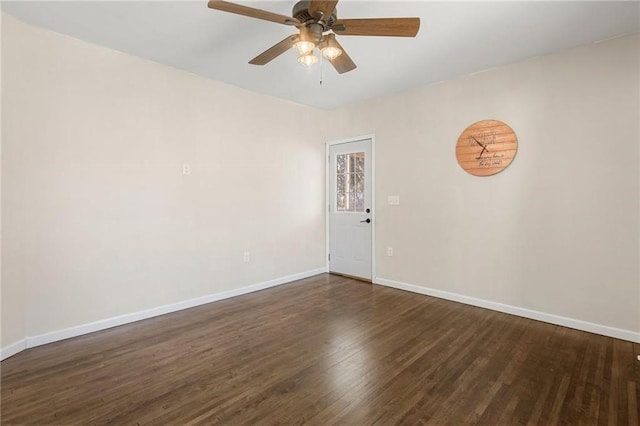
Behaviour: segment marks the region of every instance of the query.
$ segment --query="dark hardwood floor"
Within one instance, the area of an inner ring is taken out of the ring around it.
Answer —
[[[321,275],[290,284],[24,351],[1,363],[1,420],[3,424],[241,424],[300,423],[385,424],[426,422],[432,424],[583,424],[638,425],[640,362],[636,360],[640,345],[464,305],[329,275]]]

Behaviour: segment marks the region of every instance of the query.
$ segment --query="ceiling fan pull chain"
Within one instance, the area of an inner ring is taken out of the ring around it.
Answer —
[[[319,84],[322,85],[323,83],[323,65],[324,59],[323,61],[323,56],[321,53],[320,58],[320,80]]]

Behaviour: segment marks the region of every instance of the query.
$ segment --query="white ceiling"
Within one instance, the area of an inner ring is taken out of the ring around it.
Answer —
[[[251,58],[294,32],[296,28],[208,9],[206,0],[196,1],[157,2],[33,1],[2,2],[2,10],[26,22],[250,90],[321,108],[332,108],[475,72],[545,54],[621,35],[640,31],[640,3],[635,1],[615,2],[576,1],[568,2],[515,1],[487,2],[366,1],[342,0],[338,5],[338,18],[416,16],[421,18],[421,28],[416,38],[401,38],[338,36],[340,42],[358,66],[356,70],[339,76],[328,63],[323,68],[323,85],[319,84],[321,66],[305,69],[299,64],[293,51],[284,54],[265,66],[254,66],[247,63]],[[290,16],[294,1],[237,1],[243,4]]]

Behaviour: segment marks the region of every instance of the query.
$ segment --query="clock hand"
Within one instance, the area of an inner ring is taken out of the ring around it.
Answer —
[[[479,145],[484,148],[486,147],[481,143],[473,136],[470,137]]]
[[[479,145],[483,148],[483,153],[486,149],[487,152],[489,152],[486,147],[486,145],[484,145],[477,140],[474,136],[471,136],[472,139]]]
[[[481,159],[482,157],[482,155],[486,149],[485,145],[484,147],[483,145],[483,149],[479,155],[480,156],[475,159]]]

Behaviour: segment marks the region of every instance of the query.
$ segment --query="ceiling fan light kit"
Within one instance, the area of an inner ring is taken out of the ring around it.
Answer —
[[[314,53],[314,49],[318,48],[323,56],[328,59],[338,73],[342,74],[355,69],[356,65],[336,39],[336,35],[410,37],[415,37],[419,29],[420,23],[420,18],[376,18],[354,19],[338,19],[336,7],[338,0],[321,1],[317,0],[305,0],[297,2],[294,6],[291,17],[221,0],[209,0],[208,7],[213,9],[297,27],[299,33],[286,38],[252,59],[249,63],[255,65],[264,65],[293,47],[299,53],[298,61],[308,67],[318,62],[318,57]]]

